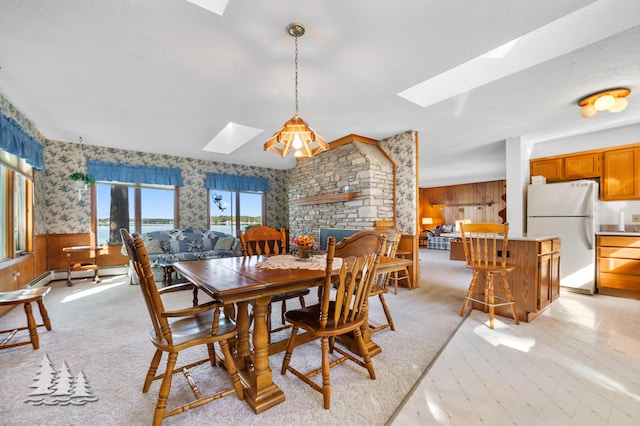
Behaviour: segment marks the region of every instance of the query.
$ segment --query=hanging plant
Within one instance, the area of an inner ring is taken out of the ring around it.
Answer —
[[[95,178],[87,173],[81,172],[75,172],[71,174],[70,173],[69,177],[72,181],[81,182],[85,185],[89,185],[95,183]]]

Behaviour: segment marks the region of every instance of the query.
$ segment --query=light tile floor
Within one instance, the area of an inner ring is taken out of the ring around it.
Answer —
[[[591,296],[562,291],[560,297],[541,315],[530,323],[515,324],[509,318],[497,317],[494,331],[488,328],[488,314],[473,310],[390,424],[396,425],[609,425],[613,426],[640,425],[640,301],[599,295]]]

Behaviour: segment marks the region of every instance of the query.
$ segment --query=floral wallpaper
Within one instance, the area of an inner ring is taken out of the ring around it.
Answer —
[[[189,158],[139,152],[87,145],[82,145],[82,155],[80,144],[47,140],[44,145],[45,168],[43,182],[45,197],[44,202],[47,213],[47,219],[44,225],[44,233],[89,233],[91,208],[89,191],[84,191],[80,199],[72,181],[68,179],[69,174],[77,170],[78,158],[89,160],[99,160],[112,162],[177,168],[181,169],[183,185],[179,190],[180,228],[205,228],[207,221],[207,192],[204,185],[206,173],[224,173],[268,178],[271,192],[267,194],[268,215],[267,224],[274,227],[288,227],[288,197],[287,182],[289,171],[278,170],[208,161]],[[85,162],[81,160],[82,165],[86,168]]]
[[[178,157],[86,145],[76,143],[47,140],[27,118],[16,109],[4,96],[0,93],[0,109],[4,115],[17,121],[26,132],[42,143],[44,147],[45,170],[34,172],[35,191],[34,228],[36,235],[47,234],[86,233],[90,232],[91,208],[89,191],[84,191],[79,200],[78,191],[67,176],[75,171],[78,159],[106,161],[177,168],[181,169],[184,186],[180,188],[180,226],[184,228],[203,228],[206,224],[207,199],[204,184],[206,172],[225,173],[268,178],[271,192],[267,195],[267,225],[277,229],[281,227],[289,228],[289,200],[288,185],[292,171],[222,163],[183,157]],[[379,145],[396,162],[396,225],[404,234],[417,234],[417,136],[415,131],[407,131],[379,141]]]
[[[44,147],[46,139],[25,116],[21,113],[0,93],[0,111],[3,115],[16,121],[22,128],[28,134],[40,142]],[[46,206],[45,197],[45,188],[39,178],[44,172],[35,172],[34,181],[34,202],[35,206],[34,211],[34,229],[35,235],[39,235],[45,233],[43,224],[46,222],[47,218],[46,210],[38,207]],[[46,159],[45,161],[45,169],[46,167]]]
[[[417,235],[417,205],[418,201],[417,136],[415,131],[407,131],[379,141],[379,145],[393,160],[396,164],[396,228],[404,234]]]

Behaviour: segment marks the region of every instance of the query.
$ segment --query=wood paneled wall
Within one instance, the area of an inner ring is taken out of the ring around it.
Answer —
[[[502,223],[506,217],[506,180],[501,180],[430,188],[420,188],[419,222],[423,217],[432,217],[434,222],[431,227],[444,223],[455,223],[456,220],[469,219],[474,222]]]
[[[47,270],[61,270],[67,268],[67,261],[66,254],[61,250],[65,247],[90,245],[90,233],[82,234],[47,234]],[[123,265],[128,264],[128,258],[120,253],[121,245],[115,245],[111,246],[105,246],[99,253],[98,265],[105,266]],[[74,253],[72,260],[77,263],[86,260],[96,261],[94,259],[90,259],[89,256],[94,256],[94,251],[84,253]]]

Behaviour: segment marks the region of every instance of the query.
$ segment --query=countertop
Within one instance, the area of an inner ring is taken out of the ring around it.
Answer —
[[[509,240],[514,241],[514,240],[525,241],[540,241],[552,239],[557,238],[561,238],[557,235],[553,235],[533,236],[529,236],[525,233],[526,234],[518,234],[520,235],[512,234],[509,235]],[[443,233],[439,236],[447,237],[451,237],[460,238],[462,237],[461,233]],[[626,234],[632,234],[630,233],[623,233]]]
[[[640,237],[640,232],[632,232],[612,231],[603,231],[599,232],[596,232],[596,235],[604,235],[619,236],[623,236]]]

